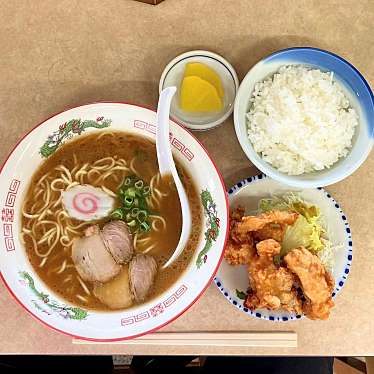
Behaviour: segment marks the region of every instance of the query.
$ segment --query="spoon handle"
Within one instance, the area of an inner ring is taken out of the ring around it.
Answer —
[[[156,143],[158,163],[159,163],[159,170],[162,177],[168,174],[171,174],[174,180],[177,190],[181,207],[182,217],[182,228],[180,238],[177,246],[173,254],[165,264],[160,268],[164,269],[175,261],[183,251],[188,240],[191,230],[191,213],[187,196],[179,176],[173,159],[170,142],[169,133],[169,128],[170,122],[169,117],[171,101],[176,91],[176,87],[168,87],[161,92],[158,104],[157,117]]]
[[[156,140],[157,138],[156,144],[159,169],[161,176],[164,176],[171,173],[174,176],[177,172],[173,159],[171,148],[169,142],[169,119],[170,107],[172,99],[176,91],[176,87],[168,87],[163,90],[160,94],[158,105],[157,117]]]

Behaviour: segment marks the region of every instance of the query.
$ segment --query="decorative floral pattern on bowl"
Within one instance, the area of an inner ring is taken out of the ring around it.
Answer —
[[[66,319],[80,320],[84,320],[88,316],[88,312],[78,307],[72,307],[65,304],[61,304],[58,302],[50,298],[48,294],[41,292],[36,289],[34,281],[31,275],[26,271],[22,271],[19,273],[21,278],[20,281],[21,284],[27,286],[31,292],[36,296],[36,300],[32,300],[36,308],[47,314],[57,313],[60,316]],[[44,305],[40,303],[40,301],[44,303]]]
[[[41,146],[40,150],[40,154],[45,158],[49,156],[55,152],[66,140],[72,139],[75,134],[80,135],[88,128],[93,128],[102,129],[107,127],[111,125],[111,120],[105,119],[102,116],[95,119],[97,120],[89,120],[73,119],[66,122],[60,125],[58,130],[54,131],[48,138],[45,143]]]
[[[207,190],[201,191],[201,199],[204,210],[204,214],[207,220],[206,223],[206,230],[204,235],[205,239],[205,246],[200,252],[197,258],[196,263],[197,268],[200,268],[203,264],[207,262],[207,254],[216,240],[219,234],[220,220],[217,215],[216,204],[215,204],[210,192]]]
[[[35,273],[29,262],[20,238],[20,212],[24,195],[31,177],[42,161],[75,136],[87,132],[103,131],[110,126],[111,131],[124,131],[132,135],[140,135],[155,141],[156,115],[154,111],[133,105],[120,103],[97,103],[74,108],[51,117],[36,127],[15,147],[1,171],[0,203],[1,215],[0,240],[2,244],[2,261],[0,265],[0,275],[8,289],[20,304],[37,319],[52,329],[78,338],[99,341],[113,341],[133,338],[155,330],[174,320],[191,306],[210,284],[222,259],[224,246],[228,230],[228,203],[226,191],[221,177],[213,162],[203,147],[189,132],[179,125],[171,121],[170,141],[173,148],[173,155],[183,167],[187,169],[194,180],[196,189],[201,192],[203,220],[205,235],[201,235],[192,262],[195,266],[189,266],[172,287],[156,298],[145,303],[120,311],[105,312],[87,311],[68,304],[43,283]]]

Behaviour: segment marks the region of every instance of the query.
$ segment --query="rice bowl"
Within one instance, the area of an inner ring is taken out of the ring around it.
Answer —
[[[236,98],[234,112],[234,124],[237,137],[243,150],[251,162],[264,173],[274,179],[291,186],[306,188],[311,188],[328,185],[339,181],[352,174],[365,160],[373,147],[374,115],[374,99],[371,89],[363,77],[351,64],[339,57],[329,52],[313,48],[306,48],[302,47],[282,50],[267,57],[255,65],[247,74],[241,84]],[[342,157],[330,167],[297,175],[288,175],[264,160],[262,154],[257,152],[248,137],[247,114],[251,108],[250,100],[257,84],[273,76],[284,65],[301,65],[311,69],[318,69],[324,72],[333,72],[334,80],[338,82],[340,88],[359,117],[359,122],[355,129],[352,141],[352,146],[346,155]]]
[[[256,152],[260,153],[263,159],[282,172],[292,175],[298,175],[330,167],[341,158],[348,154],[355,129],[358,125],[358,115],[343,92],[338,83],[333,80],[333,73],[323,72],[317,69],[309,69],[303,66],[281,66],[279,71],[262,82],[256,84],[250,100],[251,104],[247,117],[248,121],[248,136]]]

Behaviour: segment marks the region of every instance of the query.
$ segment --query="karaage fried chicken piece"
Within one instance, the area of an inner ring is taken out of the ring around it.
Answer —
[[[272,310],[283,309],[292,312],[301,313],[302,307],[301,303],[298,299],[296,291],[293,287],[295,279],[292,273],[285,268],[281,267],[277,267],[274,263],[273,258],[280,253],[281,247],[279,243],[272,239],[268,239],[260,242],[256,245],[258,255],[253,257],[250,261],[249,268],[248,267],[251,291],[245,301],[244,305],[252,310],[259,308],[267,308]]]
[[[247,242],[249,236],[251,238],[251,234],[247,232],[239,233],[238,230],[238,224],[241,222],[244,215],[245,210],[241,207],[237,207],[235,210],[230,213],[230,221],[229,225],[230,231],[230,239],[234,242],[238,244]]]
[[[256,244],[257,253],[259,257],[257,261],[265,266],[268,266],[273,263],[273,257],[279,254],[281,249],[281,247],[280,243],[279,243],[273,239],[267,239],[260,242]]]
[[[269,212],[260,214],[256,216],[247,216],[243,217],[237,228],[239,234],[246,233],[263,229],[267,225],[271,223],[283,225],[293,225],[298,217],[298,213],[289,211],[274,210]]]
[[[255,253],[254,242],[251,233],[244,233],[239,235],[237,231],[237,225],[241,220],[244,214],[244,209],[240,207],[231,213],[230,218],[230,235],[227,243],[225,249],[224,256],[227,262],[231,265],[241,265],[248,264],[250,260]]]
[[[237,244],[229,241],[226,246],[224,256],[227,262],[231,265],[244,265],[249,263],[255,252],[255,250],[252,242],[245,243],[241,244]]]
[[[239,206],[237,208],[230,213],[230,223],[236,222],[240,222],[244,216],[245,210],[243,207]]]
[[[330,309],[334,306],[331,295],[334,287],[334,280],[329,272],[326,271],[320,259],[309,251],[303,247],[302,247],[291,250],[284,258],[284,260],[291,271],[297,275],[300,281],[303,292],[307,300],[303,306],[303,311],[308,318],[312,319],[327,319],[330,313]]]
[[[281,243],[283,240],[285,233],[286,229],[286,225],[284,225],[271,223],[266,225],[261,229],[257,231],[252,232],[253,238],[257,241],[262,241],[268,239],[273,239]]]

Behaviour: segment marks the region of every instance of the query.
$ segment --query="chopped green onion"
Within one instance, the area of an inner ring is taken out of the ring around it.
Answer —
[[[136,196],[139,198],[143,198],[143,189],[136,189]]]
[[[135,198],[136,194],[136,189],[133,187],[129,187],[126,191],[125,195],[128,196]]]
[[[139,206],[139,200],[140,199],[136,198],[135,197],[133,206],[138,208]]]
[[[115,219],[122,220],[124,215],[122,209],[120,208],[118,208],[114,210],[111,215],[113,219]]]
[[[143,222],[147,219],[148,215],[148,213],[144,210],[140,210],[137,215],[137,219],[139,222]]]
[[[151,191],[150,187],[141,179],[135,175],[131,175],[126,177],[118,191],[118,196],[122,207],[115,209],[112,214],[113,219],[119,219],[125,221],[129,227],[132,233],[141,231],[146,232],[150,230],[151,226],[148,218],[151,213],[148,206],[148,202],[146,196],[150,195]]]
[[[143,196],[148,196],[150,193],[150,188],[149,186],[145,186],[143,189]]]
[[[132,183],[132,178],[130,177],[126,177],[124,181],[123,186],[130,186]]]
[[[144,198],[139,200],[139,204],[138,205],[139,209],[148,211],[148,205],[145,199]]]
[[[139,212],[139,208],[135,207],[131,210],[131,216],[134,218],[136,218]]]
[[[124,204],[126,208],[130,208],[134,203],[134,198],[131,196],[125,196],[124,200]]]
[[[144,221],[140,223],[140,227],[141,231],[146,232],[150,230],[150,225],[145,221]]]
[[[136,222],[137,221],[133,220],[129,222],[127,222],[127,225],[130,227],[135,227],[136,226]]]
[[[141,189],[143,188],[144,184],[143,180],[139,179],[141,180],[136,181],[134,185],[136,189],[140,190]]]

